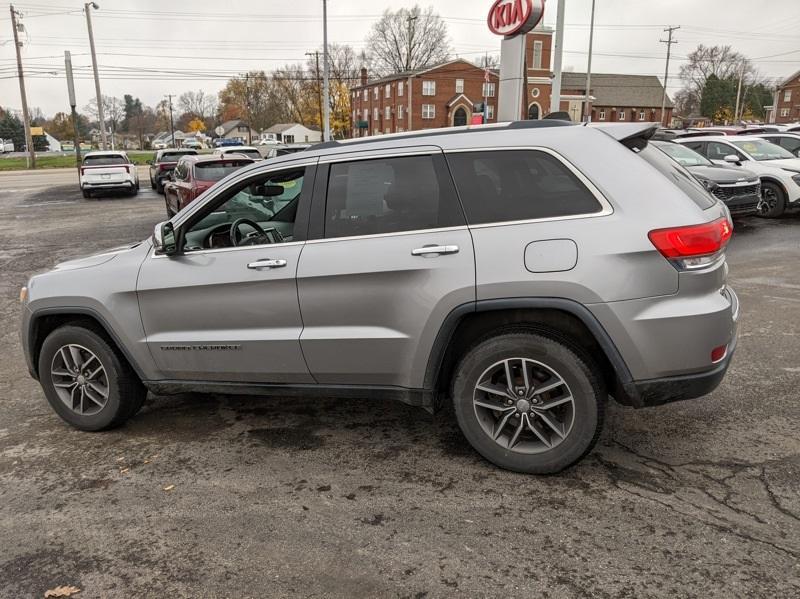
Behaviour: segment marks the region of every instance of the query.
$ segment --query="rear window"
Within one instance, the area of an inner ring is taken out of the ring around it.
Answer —
[[[128,160],[125,157],[117,155],[100,155],[96,156],[87,156],[82,163],[86,166],[103,166],[124,165],[129,164]]]
[[[246,161],[229,160],[225,161],[206,163],[200,163],[195,165],[195,178],[204,181],[218,181],[222,179],[226,176],[251,163],[252,162]]]
[[[177,162],[182,156],[191,155],[195,155],[198,153],[193,150],[189,150],[185,151],[180,151],[174,152],[164,153],[158,161],[159,162]]]
[[[716,201],[687,170],[666,155],[660,150],[649,144],[638,154],[676,185],[701,209],[707,209],[714,205]]]
[[[480,224],[590,214],[602,211],[602,207],[598,200],[580,180],[560,160],[545,152],[533,150],[509,150],[503,151],[451,153],[447,157],[469,224]]]

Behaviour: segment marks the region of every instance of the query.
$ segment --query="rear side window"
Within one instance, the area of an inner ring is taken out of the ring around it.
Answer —
[[[655,147],[649,144],[638,154],[676,185],[701,209],[706,209],[714,205],[716,201],[688,171]]]
[[[331,238],[389,233],[464,225],[464,218],[449,178],[445,176],[441,157],[425,156],[411,156],[331,164],[326,205],[325,238]]]
[[[603,208],[596,198],[576,176],[560,161],[548,153],[535,150],[508,150],[502,151],[451,153],[447,157],[469,224],[480,224],[599,213]]]
[[[82,163],[87,166],[102,166],[125,165],[130,163],[122,156],[116,155],[101,155],[97,156],[87,156]]]

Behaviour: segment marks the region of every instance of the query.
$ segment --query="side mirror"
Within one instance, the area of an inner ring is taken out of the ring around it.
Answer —
[[[740,164],[741,160],[736,154],[725,155],[724,160],[725,162],[730,163],[736,164]]]
[[[154,229],[153,241],[155,253],[170,256],[177,254],[177,242],[173,224],[169,220],[156,225]]]

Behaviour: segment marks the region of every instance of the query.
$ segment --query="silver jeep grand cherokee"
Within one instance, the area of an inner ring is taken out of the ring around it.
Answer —
[[[119,425],[138,411],[146,393],[204,392],[392,398],[431,410],[451,404],[465,437],[480,454],[501,467],[532,474],[557,472],[586,456],[600,434],[607,397],[637,408],[697,397],[712,391],[723,378],[735,347],[738,299],[726,283],[725,247],[732,233],[728,212],[682,168],[646,142],[656,126],[639,124],[586,127],[554,121],[534,121],[333,142],[247,167],[227,177],[137,245],[62,264],[27,283],[21,335],[31,375],[39,380],[52,407],[67,423],[87,431]]]

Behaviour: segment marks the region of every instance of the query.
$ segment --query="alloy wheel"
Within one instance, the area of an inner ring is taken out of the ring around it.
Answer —
[[[761,199],[758,204],[758,213],[763,216],[770,213],[776,206],[778,202],[778,198],[776,190],[770,186],[762,186]]]
[[[478,421],[484,432],[500,446],[517,453],[534,454],[546,452],[558,446],[568,437],[575,419],[575,402],[569,387],[563,378],[552,368],[535,360],[524,358],[511,358],[497,362],[485,370],[474,387],[473,404]]]
[[[88,416],[100,412],[108,402],[109,394],[109,384],[106,370],[96,355],[85,347],[74,344],[69,344],[61,347],[53,356],[50,373],[53,386],[59,398],[68,408],[79,415]]]

